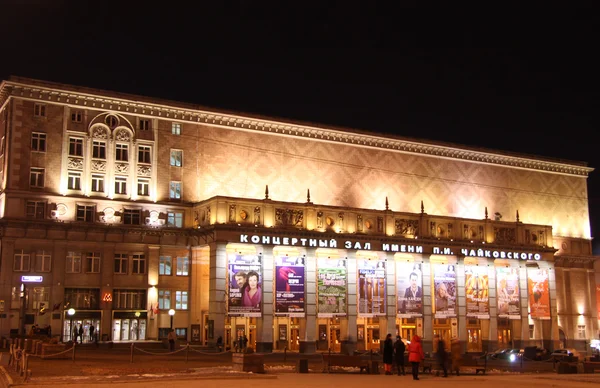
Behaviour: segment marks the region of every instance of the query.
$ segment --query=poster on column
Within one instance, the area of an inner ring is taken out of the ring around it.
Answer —
[[[435,314],[435,318],[443,318],[456,317],[456,299],[457,295],[456,288],[456,266],[452,264],[433,264],[433,274],[434,296],[432,299],[432,303]]]
[[[383,260],[378,260],[358,259],[358,294],[357,298],[358,306],[358,313],[359,317],[364,317],[385,316],[386,286],[386,262]]]
[[[527,268],[528,282],[528,294],[530,314],[532,319],[550,319],[549,280],[549,274],[547,269],[539,269]]]
[[[421,267],[422,263],[408,262],[396,262],[396,282],[397,304],[396,306],[398,318],[404,318],[423,317],[422,289],[422,274]]]
[[[305,257],[298,256],[296,257],[283,256],[276,258],[275,273],[275,314],[292,317],[305,317]]]
[[[466,304],[467,317],[471,317],[481,319],[489,319],[489,278],[486,266],[467,265],[469,266],[465,266],[465,282]]]
[[[520,293],[519,288],[519,268],[513,267],[499,267],[496,269],[497,287],[498,318],[521,319]]]
[[[319,258],[317,265],[317,286],[318,298],[317,303],[318,317],[327,318],[338,316],[347,316],[347,259],[331,259]]]
[[[236,254],[228,254],[228,315],[234,316],[255,317],[261,317],[262,307],[262,269],[261,256],[254,254]]]

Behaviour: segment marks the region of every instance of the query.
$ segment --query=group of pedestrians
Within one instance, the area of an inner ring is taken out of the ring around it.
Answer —
[[[415,334],[407,348],[399,335],[394,343],[392,340],[392,335],[388,334],[384,342],[383,351],[383,361],[386,375],[392,375],[392,367],[394,360],[396,361],[397,375],[406,375],[405,370],[404,359],[405,351],[408,350],[408,361],[411,365],[413,380],[419,380],[419,365],[425,360],[425,355],[422,347],[421,338]],[[442,377],[448,377],[448,367],[449,355],[446,350],[445,341],[438,335],[434,335],[434,341],[437,346],[435,356],[440,369],[443,373]],[[459,341],[453,341],[452,346],[452,359],[453,365],[458,375],[458,359],[460,356]]]

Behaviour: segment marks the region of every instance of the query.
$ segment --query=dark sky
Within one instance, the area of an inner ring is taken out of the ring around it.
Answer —
[[[0,6],[0,80],[15,75],[200,104],[205,106],[366,130],[585,162],[600,169],[600,153],[596,144],[600,92],[598,51],[599,39],[595,9],[565,10],[550,15],[548,11],[508,16],[487,10],[472,10],[468,13],[449,9],[419,9],[373,1],[367,5],[350,5],[346,2],[272,2],[234,1],[189,7],[176,3],[127,2],[128,6],[104,1],[101,6],[89,6],[85,2],[6,0]],[[588,181],[593,236],[600,236],[600,170],[592,172]]]

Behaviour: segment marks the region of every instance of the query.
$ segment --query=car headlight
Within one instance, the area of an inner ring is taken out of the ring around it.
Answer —
[[[509,360],[512,362],[514,362],[516,359],[516,355],[512,354],[509,356]]]

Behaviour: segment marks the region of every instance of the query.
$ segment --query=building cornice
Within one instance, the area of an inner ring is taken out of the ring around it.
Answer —
[[[112,111],[183,122],[198,123],[240,130],[282,135],[391,151],[486,164],[503,166],[512,168],[542,171],[552,173],[585,177],[595,169],[582,164],[541,160],[525,156],[512,156],[503,154],[409,140],[330,129],[226,113],[197,109],[189,105],[173,105],[91,93],[72,90],[66,85],[49,87],[38,81],[33,84],[8,80],[0,83],[0,108],[10,97],[29,99],[85,108]]]

